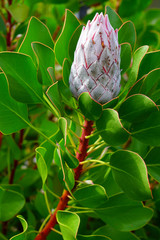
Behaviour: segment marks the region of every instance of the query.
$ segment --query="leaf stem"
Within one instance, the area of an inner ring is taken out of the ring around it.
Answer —
[[[63,210],[67,207],[70,195],[69,191],[65,190],[64,190],[57,207],[53,214],[51,215],[49,220],[45,226],[39,233],[36,237],[35,240],[46,240],[46,238],[50,232],[54,227],[57,224],[56,215],[58,211],[59,210]],[[89,139],[86,139],[86,136],[90,135],[93,130],[93,121],[89,121],[85,120],[84,125],[84,129],[83,127],[82,134],[80,139],[79,148],[79,152],[77,152],[76,156],[79,161],[79,163],[83,162],[87,156],[87,154]],[[71,192],[73,192],[77,185],[78,181],[76,181],[80,178],[82,171],[82,164],[78,164],[80,165],[75,169],[74,168],[75,176],[75,185]]]

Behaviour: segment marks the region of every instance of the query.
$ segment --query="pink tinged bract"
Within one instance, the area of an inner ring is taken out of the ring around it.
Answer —
[[[120,46],[118,43],[118,29],[114,30],[110,23],[107,13],[105,16],[97,13],[91,22],[89,20],[86,26],[87,27],[83,27],[80,37],[78,41],[74,55],[74,60],[71,67],[71,71],[69,79],[70,88],[73,95],[76,99],[84,92],[88,92],[93,99],[99,103],[104,104],[114,98],[119,94],[120,88],[121,73],[120,66]]]

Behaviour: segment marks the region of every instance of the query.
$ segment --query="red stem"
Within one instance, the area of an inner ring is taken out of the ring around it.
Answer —
[[[35,240],[46,240],[46,238],[50,232],[53,227],[57,224],[56,215],[58,210],[64,210],[67,206],[69,199],[69,197],[70,193],[66,190],[64,190],[57,207],[55,211],[51,216],[49,221],[48,222],[42,230],[36,237]],[[91,133],[93,129],[92,124],[93,126],[93,122],[91,121],[85,121],[84,126],[80,140],[79,148],[79,152],[77,152],[76,156],[79,161],[80,162],[84,161],[87,155],[87,152],[89,139],[86,139],[86,136],[89,136]],[[75,176],[75,180],[78,180],[81,174],[82,170],[82,166],[80,163],[79,165],[75,170],[74,168]],[[76,188],[77,183],[75,183],[75,187],[72,190]]]
[[[10,47],[11,45],[11,33],[12,29],[11,16],[10,12],[9,11],[7,12],[8,16],[8,21],[7,22],[9,26],[6,38],[7,42],[7,46]],[[11,5],[12,4],[12,0],[8,0],[8,4]]]
[[[18,165],[18,160],[14,160],[14,162],[13,166],[9,180],[9,184],[13,184],[14,177],[16,169]],[[24,130],[23,128],[20,132],[20,135],[18,145],[19,148],[22,149],[23,138]]]

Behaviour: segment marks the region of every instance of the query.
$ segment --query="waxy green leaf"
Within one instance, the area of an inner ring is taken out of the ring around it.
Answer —
[[[20,221],[22,225],[23,229],[23,232],[20,233],[15,236],[14,236],[9,240],[24,240],[26,236],[26,232],[28,228],[28,226],[27,221],[22,217],[24,216],[18,215],[17,217]]]
[[[128,43],[122,43],[121,46],[121,52],[120,56],[121,58],[120,69],[122,69],[122,74],[128,69],[131,63],[131,45]]]
[[[131,132],[132,136],[136,138],[146,144],[153,146],[159,146],[160,144],[160,112],[158,111],[159,112],[154,112],[151,114],[150,114],[148,118],[141,123],[134,123],[131,128]]]
[[[10,5],[7,9],[10,13],[15,21],[20,23],[21,22],[25,21],[28,16],[29,12],[29,7],[27,5],[18,3],[14,3]]]
[[[97,184],[93,184],[95,185],[85,185],[78,189],[74,192],[74,196],[77,202],[81,205],[85,207],[91,208],[95,208],[100,205],[106,202],[108,198],[105,189],[103,187]]]
[[[156,51],[150,52],[146,54],[142,61],[140,65],[139,70],[138,78],[140,78],[154,69],[159,68],[160,66],[160,61],[159,63],[160,55],[160,50],[158,50]]]
[[[69,87],[69,79],[70,73],[71,65],[70,61],[66,58],[63,63],[62,70],[63,68],[63,73],[62,71],[63,77],[63,81],[66,86]]]
[[[136,31],[134,26],[132,22],[130,21],[124,23],[123,24],[120,28],[118,32],[118,39],[119,43],[124,43],[128,42],[131,45],[132,49],[133,50],[135,46],[136,36]]]
[[[85,235],[87,236],[83,235],[78,235],[78,236],[77,240],[107,240],[105,239],[111,240],[111,239],[105,236],[99,235]]]
[[[29,22],[25,37],[24,38],[20,46],[18,51],[22,53],[24,53],[31,56],[34,61],[36,60],[35,57],[31,44],[33,42],[39,42],[45,45],[46,45],[52,49],[54,48],[54,44],[52,38],[52,37],[46,25],[43,23],[38,19],[32,16]]]
[[[156,148],[152,148],[144,159],[147,166],[148,171],[151,176],[157,181],[160,182],[160,162],[159,158],[160,154],[160,147],[154,147]]]
[[[34,52],[37,58],[38,66],[38,71],[39,81],[44,85],[50,86],[53,82],[52,79],[55,79],[54,73],[55,63],[55,56],[53,50],[49,47],[39,42],[33,42],[32,45]],[[50,77],[51,72],[53,73]],[[50,68],[49,72],[48,69],[48,68]],[[51,70],[52,67],[52,72]]]
[[[123,22],[119,15],[109,6],[108,5],[105,9],[106,14],[108,14],[109,18],[111,24],[114,29],[119,28],[121,27],[119,26],[121,26]]]
[[[27,105],[20,103],[16,101],[10,96],[8,88],[7,81],[4,74],[2,73],[0,73],[0,131],[4,134],[10,134],[20,130],[27,127],[28,117]]]
[[[102,114],[100,118],[96,123],[97,129],[99,132],[99,133],[103,139],[106,143],[113,146],[120,145],[127,141],[129,134],[123,127],[120,121],[117,111],[116,111],[112,109],[105,109]]]
[[[69,42],[72,36],[72,35],[76,29],[80,24],[78,20],[70,10],[66,10],[65,16],[65,20],[63,28],[61,34],[58,39],[55,45],[55,51],[56,57],[61,66],[62,65],[65,58],[68,58],[69,60]],[[60,52],[61,54],[58,53]],[[63,45],[63,49],[62,47]]]
[[[45,183],[47,178],[48,174],[47,166],[44,158],[46,151],[47,150],[43,147],[40,147],[36,148],[36,157],[38,170],[40,175],[42,179],[43,185],[43,187]]]
[[[43,100],[42,86],[40,84],[37,79],[37,72],[36,68],[33,63],[32,59],[28,56],[27,55],[13,52],[4,52],[0,53],[0,66],[6,75],[9,83],[9,89],[12,97],[16,100],[25,103],[31,103],[29,104],[37,103],[41,103]]]
[[[150,97],[153,101],[157,102],[160,98],[160,68],[156,69],[155,69],[148,73],[148,75],[142,80],[144,81],[141,81],[142,85],[141,83],[140,91],[141,93],[146,95]]]
[[[59,90],[59,86],[58,81],[57,82],[53,84],[48,88],[46,93],[51,102],[56,110],[55,114],[59,117],[59,116],[63,115],[64,110],[63,106],[62,101]]]
[[[79,25],[76,29],[72,35],[72,36],[69,43],[69,55],[71,60],[73,61],[74,57],[74,54],[76,47],[78,41],[83,27],[83,25]]]
[[[127,95],[128,91],[128,89],[132,86],[133,86],[133,85],[137,79],[139,68],[139,66],[148,49],[148,46],[145,46],[138,48],[135,52],[133,56],[133,61],[129,76],[129,78],[126,84],[122,93],[120,94],[122,95],[121,98],[123,95]],[[126,91],[127,89],[127,92],[124,91]]]
[[[58,211],[56,217],[57,217],[57,221],[60,227],[62,234],[64,240],[76,240],[76,238],[80,222],[80,220],[79,216],[75,213],[64,211]]]
[[[139,122],[144,120],[153,112],[158,111],[158,107],[156,105],[151,99],[144,95],[140,94],[136,94],[131,96],[124,101],[120,107],[119,112],[120,119],[121,118],[126,120],[129,122]]]
[[[23,207],[25,203],[25,199],[22,194],[19,193],[11,190],[5,189],[4,190],[1,186],[0,189],[0,221],[7,221],[14,217]]]
[[[151,198],[151,192],[150,190],[148,178],[146,165],[145,165],[144,161],[137,153],[125,150],[120,150],[118,151],[117,151],[112,155],[110,160],[110,164],[112,168],[113,175],[117,183],[124,192],[131,198],[135,200],[143,201]]]
[[[109,199],[106,203],[98,207],[95,211],[100,218],[101,219],[106,223],[110,225],[116,229],[120,231],[130,231],[138,229],[142,227],[152,218],[153,214],[153,213],[152,209],[143,206],[142,202],[132,200],[127,197],[124,193],[120,193],[110,198]]]
[[[140,240],[137,236],[130,232],[125,232],[119,231],[114,228],[113,228],[109,225],[105,225],[105,226],[98,228],[95,232],[94,230],[94,234],[95,234],[99,235],[98,234],[110,237],[113,240]]]
[[[102,105],[97,102],[93,100],[88,92],[85,92],[81,94],[78,100],[79,102],[79,107],[82,112],[87,119],[91,120],[95,121],[93,120],[98,120],[102,112]]]

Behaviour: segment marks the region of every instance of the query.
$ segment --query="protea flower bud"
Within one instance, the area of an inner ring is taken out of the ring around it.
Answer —
[[[121,77],[120,72],[120,46],[118,43],[118,29],[114,30],[109,21],[108,15],[103,16],[102,12],[100,15],[97,13],[92,21],[88,21],[86,27],[83,27],[80,37],[78,41],[74,55],[74,60],[72,66],[69,80],[71,92],[75,98],[78,98],[81,93],[86,92],[90,93],[91,97],[96,101],[103,104],[109,101],[117,96],[120,90],[120,83]]]

